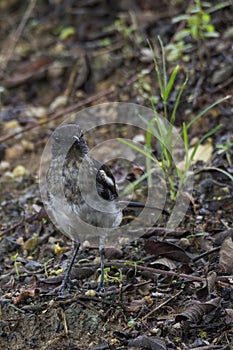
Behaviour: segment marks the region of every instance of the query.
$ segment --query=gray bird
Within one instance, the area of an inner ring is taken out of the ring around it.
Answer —
[[[83,136],[83,132],[79,126],[75,124],[67,124],[56,129],[51,138],[51,159],[46,178],[47,180],[47,193],[48,197],[47,206],[47,211],[55,223],[59,226],[60,230],[67,234],[74,242],[74,252],[71,261],[64,278],[61,290],[63,291],[68,282],[70,271],[80,246],[80,231],[84,237],[100,236],[100,243],[99,247],[101,260],[101,279],[99,287],[100,291],[104,289],[104,256],[105,252],[104,239],[106,232],[120,225],[122,218],[122,211],[116,203],[115,200],[118,196],[117,186],[114,177],[108,167],[89,156],[87,144]],[[82,170],[80,173],[80,166]]]
[[[89,150],[81,129],[77,124],[66,124],[56,129],[52,135],[51,140],[51,157],[47,171],[45,185],[46,189],[45,204],[47,212],[59,229],[73,240],[74,244],[74,252],[61,287],[62,293],[69,281],[69,274],[80,246],[80,236],[86,239],[99,238],[99,246],[101,261],[101,278],[99,286],[99,291],[104,291],[104,273],[105,237],[115,228],[119,226],[122,220],[122,205],[124,206],[141,208],[146,207],[162,211],[160,208],[147,206],[141,203],[129,202],[117,202],[118,194],[117,186],[113,175],[108,167],[94,159],[88,154]]]

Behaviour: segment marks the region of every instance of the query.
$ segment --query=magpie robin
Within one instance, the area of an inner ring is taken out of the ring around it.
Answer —
[[[104,256],[105,252],[104,239],[106,232],[120,225],[122,218],[122,210],[120,204],[115,201],[118,197],[118,189],[113,175],[108,167],[94,159],[88,154],[89,150],[81,129],[77,124],[66,124],[56,129],[52,135],[51,148],[52,155],[46,178],[47,184],[47,210],[62,231],[70,237],[74,242],[74,252],[62,284],[61,293],[67,285],[71,269],[80,246],[80,235],[89,237],[97,234],[100,238],[101,277],[99,288],[100,292],[104,290]],[[143,207],[146,205],[139,203],[129,202],[127,206],[136,207]]]

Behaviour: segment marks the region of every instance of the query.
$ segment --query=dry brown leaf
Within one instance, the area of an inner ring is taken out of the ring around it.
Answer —
[[[226,273],[232,274],[233,272],[233,242],[231,237],[225,239],[220,249],[220,253],[219,262],[220,266],[223,268]]]
[[[201,320],[204,315],[207,314],[216,308],[219,304],[222,298],[218,297],[216,298],[211,300],[205,303],[199,303],[198,301],[194,301],[191,306],[187,307],[187,309],[183,312],[177,315],[176,316],[175,321],[178,322],[185,321],[192,322],[196,324],[198,324]]]
[[[213,146],[211,141],[208,142],[204,144],[199,145],[193,159],[192,163],[194,163],[194,164],[199,161],[204,161],[202,162],[207,163],[210,159],[212,155],[213,151]],[[190,157],[194,149],[194,147],[192,147],[189,151],[189,155]]]

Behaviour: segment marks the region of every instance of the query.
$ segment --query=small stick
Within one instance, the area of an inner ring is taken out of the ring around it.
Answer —
[[[155,312],[168,303],[174,299],[178,296],[183,292],[183,290],[179,290],[176,294],[171,297],[156,307],[144,316],[142,319],[143,320],[147,319],[149,317]]]
[[[26,10],[22,19],[18,27],[12,36],[11,42],[10,43],[8,47],[6,56],[1,68],[4,69],[6,68],[9,61],[13,55],[18,42],[20,37],[21,36],[25,26],[36,4],[37,0],[30,0],[29,3],[27,10]]]
[[[14,132],[16,133],[9,134],[0,138],[0,143],[2,143],[8,140],[13,138],[18,135],[36,128],[55,120],[60,118],[67,114],[71,113],[87,105],[92,103],[101,98],[111,94],[115,91],[115,87],[110,87],[110,88],[104,91],[91,96],[87,98],[83,101],[75,104],[63,109],[56,112],[52,112],[50,117],[46,118],[44,121],[40,122],[36,122],[35,124],[26,126],[20,131]]]

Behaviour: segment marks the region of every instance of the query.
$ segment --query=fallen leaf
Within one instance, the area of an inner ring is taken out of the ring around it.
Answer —
[[[147,239],[144,244],[144,248],[146,252],[152,254],[156,256],[161,256],[185,263],[188,263],[190,260],[190,258],[183,249],[174,244],[166,242],[156,241],[152,239]]]
[[[192,322],[196,324],[198,324],[201,320],[205,314],[207,314],[216,308],[219,304],[222,298],[218,297],[216,298],[211,300],[205,303],[201,303],[197,301],[192,302],[192,305],[188,307],[185,311],[177,315],[176,314],[175,320],[176,324],[178,322],[185,321]]]
[[[219,255],[219,263],[226,273],[232,274],[233,272],[233,258],[232,260],[233,254],[233,242],[231,237],[227,238],[226,238],[222,244]]]
[[[151,336],[151,337],[144,335],[140,336],[138,336],[138,337],[128,342],[128,349],[130,349],[130,347],[134,347],[145,348],[151,350],[165,350],[167,349],[165,343],[160,339],[156,337]]]
[[[207,163],[210,159],[212,155],[213,151],[213,148],[212,141],[209,141],[204,144],[199,145],[194,156],[192,163],[194,164],[198,162],[198,161],[202,161],[205,163]],[[190,157],[194,149],[194,147],[190,148],[189,153],[188,151],[189,157]]]

